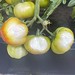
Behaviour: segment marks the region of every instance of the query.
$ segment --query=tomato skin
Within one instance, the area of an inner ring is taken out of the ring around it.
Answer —
[[[19,18],[28,18],[33,16],[34,14],[34,3],[29,1],[28,2],[20,3],[17,4],[14,8],[14,15]]]
[[[57,28],[55,32],[54,32],[56,36],[55,37],[53,41],[52,42],[51,47],[52,51],[56,54],[63,54],[70,50],[70,49],[74,42],[74,35],[72,31],[68,28],[64,27],[60,27],[58,28]]]
[[[9,4],[15,4],[20,2],[22,0],[4,0]]]
[[[23,46],[18,46],[16,47],[11,45],[7,45],[7,52],[8,54],[11,58],[20,59],[28,54],[28,53]]]
[[[41,36],[41,35],[40,36],[36,36],[36,35],[30,35],[27,37],[27,39],[24,45],[25,48],[29,53],[36,55],[36,54],[43,54],[46,53],[50,49],[51,42],[50,39],[47,37],[46,36]],[[36,39],[35,43],[34,41],[31,43],[32,40]],[[43,48],[43,49],[41,47],[45,47],[46,46],[46,48]],[[43,44],[46,44],[46,45],[43,45]],[[41,45],[40,48],[39,45]],[[37,44],[38,46],[36,47]],[[35,46],[33,46],[34,44]],[[44,42],[42,43],[42,42]],[[44,41],[43,40],[44,40]],[[32,45],[32,46],[31,45]],[[34,47],[35,47],[35,48]],[[39,47],[39,48],[38,47]],[[36,48],[36,49],[35,49]]]
[[[28,35],[28,27],[17,18],[13,17],[10,17],[9,19],[5,21],[1,29],[1,34],[2,38],[4,41],[5,42],[10,45],[18,46],[23,44],[24,42],[25,44],[27,33]]]
[[[40,0],[40,7],[44,7],[42,8],[48,7],[48,6],[50,2],[50,0]]]

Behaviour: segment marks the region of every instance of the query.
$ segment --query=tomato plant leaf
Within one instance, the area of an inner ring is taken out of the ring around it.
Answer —
[[[5,11],[8,16],[9,14],[9,9],[6,9]]]
[[[0,22],[3,21],[3,17],[1,13],[0,14]]]
[[[62,0],[51,0],[51,3],[47,9],[42,17],[43,19],[47,19],[54,11],[57,7],[61,4]]]
[[[1,3],[3,1],[1,0],[0,0]]]
[[[4,19],[1,13],[0,14],[0,27],[1,27],[3,23],[3,19]]]
[[[12,7],[10,5],[9,7],[9,12],[12,13],[13,11]]]
[[[62,0],[62,3],[65,4],[66,4],[67,1],[66,0]]]
[[[75,7],[73,7],[73,10],[71,16],[74,20],[75,17]]]
[[[69,4],[68,2],[68,7],[71,7],[75,5],[75,0],[70,0]]]
[[[3,3],[4,8],[5,7],[9,5],[7,3]]]

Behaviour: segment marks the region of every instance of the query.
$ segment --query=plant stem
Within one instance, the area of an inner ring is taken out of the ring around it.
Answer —
[[[35,2],[35,6],[34,17],[33,18],[27,26],[29,27],[30,26],[36,21],[37,17],[39,14],[40,9],[39,2],[41,0],[36,0]]]
[[[50,37],[54,37],[54,34],[51,32],[46,28],[44,29],[52,36]]]
[[[40,32],[41,35],[45,29],[43,28]]]
[[[39,15],[38,15],[37,17],[41,23],[42,25],[44,21]]]
[[[40,30],[38,28],[36,34],[38,37],[40,34]]]
[[[36,18],[39,14],[40,10],[40,0],[36,0],[35,5],[35,12],[34,16],[36,16]]]
[[[53,12],[57,7],[61,4],[62,0],[56,0],[52,1],[52,2],[47,9],[42,17],[42,19],[46,20]]]
[[[29,24],[27,24],[28,27],[32,25],[36,19],[35,15],[32,20],[31,20]]]
[[[22,2],[25,2],[25,0],[22,0]]]

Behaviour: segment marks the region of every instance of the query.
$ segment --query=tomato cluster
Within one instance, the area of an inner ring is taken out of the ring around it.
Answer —
[[[33,0],[28,0],[25,2],[19,2],[22,0],[4,0],[9,4],[15,4],[16,2],[16,5],[15,5],[13,10],[14,14],[15,17],[11,17],[6,20],[3,24],[0,30],[0,35],[2,39],[3,39],[6,44],[8,44],[7,49],[7,51],[10,57],[17,59],[19,59],[27,55],[28,53],[28,52],[35,55],[38,54],[43,54],[49,51],[50,47],[52,51],[57,54],[63,54],[69,50],[70,50],[71,46],[73,45],[74,39],[74,35],[71,29],[64,27],[60,27],[55,30],[54,33],[50,32],[47,28],[47,26],[49,23],[46,19],[45,21],[41,19],[38,15],[39,15],[38,12],[35,7],[35,0],[32,1]],[[47,37],[49,36],[42,35],[40,31],[40,34],[36,35],[28,35],[29,29],[29,27],[28,27],[26,22],[23,22],[24,19],[32,18],[33,17],[32,21],[31,19],[31,23],[32,23],[34,19],[35,21],[37,16],[38,18],[41,22],[42,26],[43,24],[43,30],[41,31],[45,30],[51,35],[51,38]],[[44,8],[49,6],[50,2],[50,0],[39,0],[40,3],[38,4],[40,4],[40,8],[42,7]],[[36,12],[37,14],[34,13]],[[36,0],[37,2],[38,0]]]

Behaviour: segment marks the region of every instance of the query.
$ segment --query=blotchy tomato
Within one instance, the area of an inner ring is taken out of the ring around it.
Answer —
[[[54,33],[55,33],[55,38],[52,42],[51,47],[52,51],[57,54],[63,54],[68,51],[69,51],[74,42],[74,35],[72,31],[68,28],[64,27],[59,27],[59,29],[58,27]]]
[[[8,54],[11,58],[20,59],[28,54],[28,53],[23,46],[18,46],[16,47],[9,45],[7,47],[7,52]]]
[[[49,5],[50,1],[51,0],[40,0],[40,7],[47,7]]]
[[[27,51],[31,53],[32,54],[43,54],[47,52],[50,48],[51,42],[49,38],[45,36],[41,36],[29,35],[27,38],[27,40],[25,44],[24,45]]]
[[[6,20],[2,26],[1,31],[1,35],[3,39],[7,44],[17,46],[24,44],[26,40],[26,37],[28,33],[28,27],[22,22],[17,18],[13,17],[11,17],[7,20]]]
[[[28,18],[33,16],[34,14],[34,3],[29,1],[27,2],[17,4],[14,8],[14,15],[19,18]]]
[[[22,0],[4,0],[9,4],[13,4],[18,3]]]

